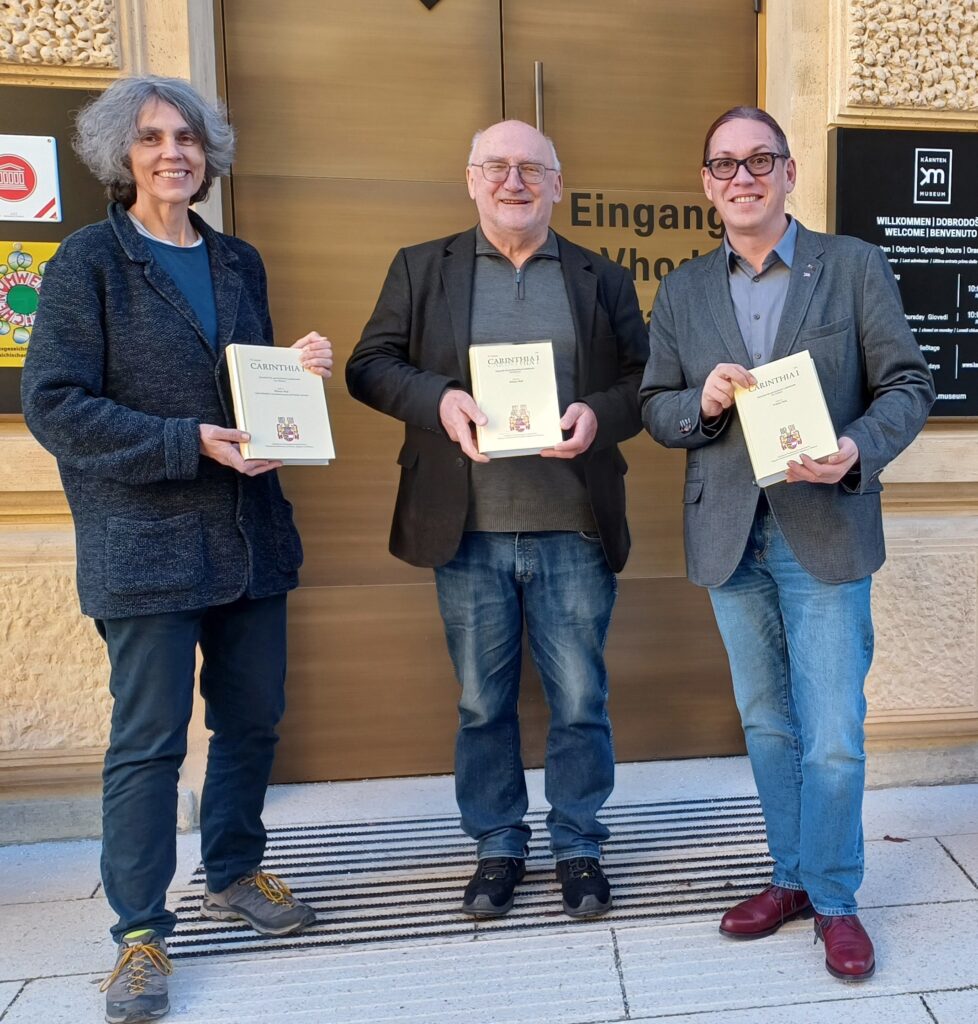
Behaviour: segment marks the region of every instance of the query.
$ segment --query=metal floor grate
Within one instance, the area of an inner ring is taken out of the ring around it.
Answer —
[[[526,815],[534,833],[525,880],[518,886],[515,907],[504,919],[477,922],[458,911],[462,892],[474,866],[474,844],[460,832],[457,816],[271,828],[263,868],[282,877],[295,894],[321,914],[318,924],[297,936],[261,938],[243,923],[211,922],[198,916],[204,873],[199,867],[191,880],[201,891],[181,898],[177,907],[178,927],[168,944],[172,958],[187,958],[275,949],[292,950],[447,937],[462,937],[571,926],[572,922],[562,913],[551,859],[546,847],[545,811]],[[600,815],[613,834],[604,848],[603,862],[613,886],[614,907],[610,915],[590,923],[594,926],[710,916],[763,887],[771,877],[764,828],[756,797],[609,805]],[[575,922],[574,927],[589,927],[589,922]]]

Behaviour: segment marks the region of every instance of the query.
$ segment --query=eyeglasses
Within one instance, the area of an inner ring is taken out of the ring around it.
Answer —
[[[735,177],[741,166],[745,166],[750,174],[754,177],[760,177],[770,174],[776,165],[776,160],[780,158],[786,160],[791,157],[787,154],[768,152],[755,153],[744,159],[736,159],[729,157],[715,158],[705,161],[704,165],[715,179],[722,180],[728,180]]]
[[[525,162],[514,165],[503,161],[486,161],[481,164],[470,164],[469,166],[481,168],[484,176],[488,181],[498,183],[506,181],[512,168],[516,169],[521,180],[526,184],[538,184],[543,182],[547,171],[557,171],[557,168],[551,168],[539,163],[531,162]]]

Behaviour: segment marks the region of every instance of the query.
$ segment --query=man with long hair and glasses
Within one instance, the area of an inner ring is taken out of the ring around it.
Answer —
[[[708,588],[728,658],[774,864],[771,886],[725,913],[719,931],[731,939],[756,939],[772,934],[791,918],[814,915],[816,936],[824,941],[827,971],[846,982],[868,979],[876,969],[873,945],[857,916],[856,893],[863,876],[864,682],[873,655],[870,578],[884,560],[879,473],[918,434],[935,397],[930,373],[904,317],[897,286],[882,250],[859,240],[810,232],[784,210],[798,173],[783,132],[771,115],[755,107],[737,107],[721,115],[707,131],[701,175],[704,189],[725,225],[721,247],[676,269],[660,285],[650,323],[650,357],[640,393],[644,424],[658,443],[687,450],[684,507],[687,570],[690,580]],[[838,439],[839,452],[815,462],[805,454],[788,463],[787,480],[762,490],[756,485],[734,402],[734,387],[756,383],[750,369],[806,349],[814,361]]]

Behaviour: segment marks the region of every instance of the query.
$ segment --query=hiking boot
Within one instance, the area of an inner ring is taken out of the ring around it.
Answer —
[[[515,885],[525,877],[525,863],[523,859],[494,857],[479,859],[474,873],[466,888],[461,908],[463,912],[479,918],[497,917],[506,914],[513,906]]]
[[[99,988],[106,993],[106,1009],[105,1020],[111,1024],[135,1024],[158,1019],[169,1011],[166,977],[173,972],[164,939],[152,930],[139,930],[126,933],[119,945],[119,952],[114,970]]]
[[[564,912],[572,917],[587,917],[598,916],[605,913],[611,908],[612,900],[609,883],[601,868],[597,859],[588,857],[579,857],[558,861],[556,865],[557,879],[561,885]]]
[[[259,870],[243,877],[221,892],[213,894],[206,886],[201,911],[202,917],[221,921],[244,920],[258,933],[269,936],[280,936],[294,933],[314,923],[317,917],[312,908],[295,899],[287,885],[274,875]]]

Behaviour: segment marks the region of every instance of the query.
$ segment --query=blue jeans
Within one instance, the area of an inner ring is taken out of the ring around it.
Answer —
[[[210,890],[220,891],[261,864],[266,838],[261,815],[277,738],[276,727],[284,710],[286,596],[282,595],[196,610],[95,621],[106,642],[111,665],[110,688],[114,700],[109,748],[104,761],[102,878],[108,902],[119,918],[111,933],[117,941],[129,930],[151,927],[164,936],[172,933],[177,917],[165,908],[165,894],[176,867],[176,820],[178,771],[186,753],[187,728],[192,712],[197,644],[202,649],[201,692],[206,704],[206,726],[212,731],[200,811],[202,857]]]
[[[864,785],[863,725],[866,709],[863,686],[873,655],[873,630],[870,607],[870,577],[843,584],[823,584],[797,562],[771,512],[757,514],[743,558],[728,582],[709,590],[716,618],[728,654],[735,693],[767,829],[768,842],[774,865],[773,884],[807,892],[815,909],[823,915],[856,914],[855,894],[863,878],[862,800]]]
[[[607,708],[607,677],[603,653],[617,586],[598,540],[573,532],[507,533],[467,532],[452,562],[435,570],[438,597],[449,650],[462,691],[459,705],[460,723],[456,746],[456,790],[463,830],[478,843],[478,856],[525,858],[530,830],[523,820],[528,802],[520,745],[518,705],[524,622],[551,714],[545,759],[545,794],[552,808],[547,819],[551,850],[558,861],[580,856],[600,857],[600,844],[610,833],[595,817],[613,789],[614,760]]]

